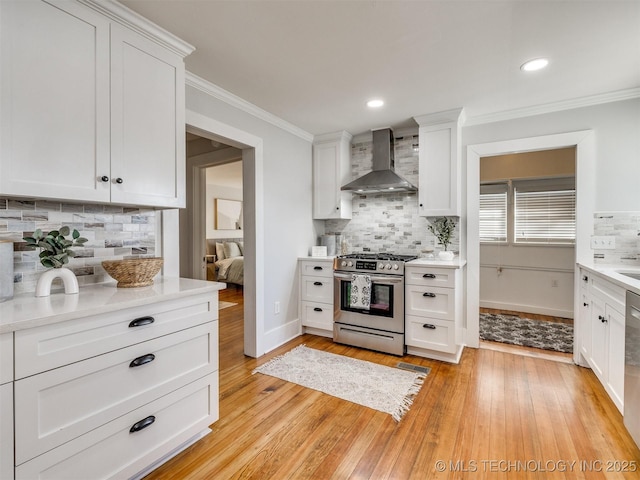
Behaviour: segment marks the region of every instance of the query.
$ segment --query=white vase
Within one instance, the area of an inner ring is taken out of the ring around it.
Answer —
[[[38,279],[36,287],[35,296],[38,297],[45,297],[50,295],[52,282],[57,278],[61,278],[64,285],[65,294],[79,294],[79,288],[76,275],[69,268],[53,268],[42,273]]]
[[[455,254],[451,251],[441,251],[438,253],[438,257],[442,260],[453,260]]]

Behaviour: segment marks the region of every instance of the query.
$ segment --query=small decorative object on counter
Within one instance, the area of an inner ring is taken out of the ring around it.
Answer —
[[[69,258],[76,255],[69,247],[83,247],[88,240],[80,235],[75,228],[72,233],[68,226],[62,226],[57,230],[53,230],[45,234],[38,228],[31,237],[22,238],[27,242],[26,249],[41,248],[39,256],[41,264],[45,267],[52,269],[41,274],[37,281],[35,297],[50,296],[52,282],[57,278],[61,278],[64,285],[65,294],[77,294],[79,290],[76,275],[70,270],[62,267],[69,263]],[[72,240],[66,238],[71,233]]]
[[[117,288],[131,288],[148,286],[153,284],[153,279],[159,272],[163,264],[163,257],[153,257],[151,258],[138,258],[109,261],[103,261],[102,265],[106,272],[113,278],[118,281]]]
[[[438,217],[433,220],[431,220],[428,226],[429,231],[435,235],[439,243],[443,246],[444,250],[438,253],[439,258],[445,260],[452,260],[454,257],[454,252],[447,250],[451,242],[456,223],[454,218],[448,217]]]
[[[13,298],[14,280],[13,259],[14,252],[13,243],[9,241],[4,241],[0,240],[0,302],[4,302]]]

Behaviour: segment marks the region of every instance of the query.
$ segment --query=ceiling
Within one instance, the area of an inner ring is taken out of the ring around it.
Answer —
[[[301,0],[283,1],[261,0],[121,0],[123,4],[195,46],[197,50],[185,59],[188,71],[315,135],[344,129],[355,135],[381,126],[402,127],[415,125],[411,117],[464,106],[468,118],[640,87],[640,0],[626,1],[422,0],[353,1]],[[546,70],[527,74],[518,69],[525,60],[545,56],[551,61]],[[386,106],[372,111],[364,103],[375,96],[384,99]]]

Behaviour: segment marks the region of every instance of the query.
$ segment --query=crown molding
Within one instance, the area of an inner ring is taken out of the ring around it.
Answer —
[[[183,58],[189,55],[195,50],[194,46],[176,36],[128,8],[114,0],[78,0],[83,4],[94,10],[99,12],[111,20],[121,24],[152,40],[162,45]]]
[[[185,77],[186,84],[218,99],[255,117],[267,122],[300,138],[307,141],[312,142],[314,137],[312,134],[262,109],[247,101],[192,73],[187,71]]]
[[[522,108],[469,117],[466,119],[465,126],[485,124],[498,122],[567,110],[592,106],[619,101],[629,100],[640,97],[640,87],[629,89],[566,100],[557,102]]]

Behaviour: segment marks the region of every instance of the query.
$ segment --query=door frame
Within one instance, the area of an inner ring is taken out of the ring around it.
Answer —
[[[480,157],[492,156],[569,147],[576,146],[576,233],[575,256],[577,263],[588,263],[592,258],[590,247],[590,237],[593,232],[593,216],[595,212],[596,156],[595,135],[593,130],[580,131],[472,145],[467,146],[467,207],[466,238],[467,265],[466,286],[466,318],[465,345],[475,348],[479,348],[479,282],[480,260],[479,222],[480,166]],[[578,315],[574,315],[574,361],[579,364],[580,340],[580,324]],[[578,312],[579,282],[578,270],[576,267],[574,277],[574,312]]]

